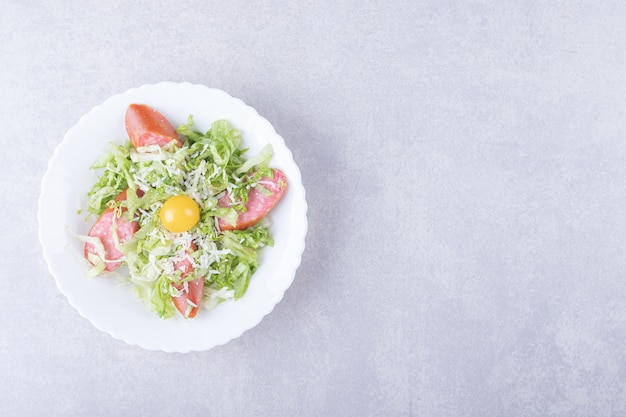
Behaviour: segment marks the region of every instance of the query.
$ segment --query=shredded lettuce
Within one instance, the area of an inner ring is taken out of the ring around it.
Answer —
[[[241,149],[241,132],[226,120],[216,120],[205,134],[194,129],[192,115],[188,121],[177,129],[184,144],[178,148],[174,142],[164,147],[149,146],[135,150],[128,140],[122,144],[110,143],[110,149],[91,167],[99,173],[99,178],[88,193],[87,212],[92,215],[100,215],[107,207],[113,207],[124,219],[137,221],[139,229],[129,240],[116,246],[124,255],[123,262],[128,268],[130,282],[134,287],[134,292],[148,308],[164,319],[169,318],[177,313],[171,298],[180,292],[175,287],[204,276],[203,306],[211,308],[223,301],[240,298],[245,294],[253,274],[258,268],[258,253],[261,248],[273,245],[266,222],[261,222],[245,230],[220,232],[215,218],[222,217],[234,223],[238,210],[243,210],[250,187],[263,188],[258,182],[263,176],[271,175],[272,170],[267,167],[273,152],[269,144],[256,155],[248,159],[244,158],[247,149]],[[174,234],[162,227],[159,220],[159,211],[164,201],[173,196],[183,194],[190,196],[200,206],[200,221],[186,233]],[[194,270],[183,278],[175,263],[189,257]],[[227,193],[233,203],[230,208],[218,207],[218,199]],[[95,260],[91,274],[101,273],[105,266],[103,253],[101,261]],[[114,200],[125,189],[127,197],[121,201]],[[188,249],[192,243],[196,249],[190,256]]]

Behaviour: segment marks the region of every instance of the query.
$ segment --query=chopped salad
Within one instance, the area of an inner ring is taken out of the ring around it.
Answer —
[[[91,167],[99,172],[99,178],[88,193],[87,212],[99,217],[87,236],[79,236],[85,243],[85,256],[91,266],[89,275],[94,276],[115,270],[121,265],[127,266],[129,274],[122,274],[146,306],[162,318],[172,318],[178,310],[185,318],[193,318],[201,307],[209,309],[226,300],[237,300],[245,294],[252,276],[259,266],[259,250],[273,244],[266,215],[283,195],[287,184],[286,178],[280,170],[269,167],[273,148],[268,144],[260,152],[249,159],[245,158],[246,149],[241,148],[241,132],[226,120],[215,121],[207,132],[196,131],[191,117],[174,131],[167,120],[157,111],[145,105],[132,104],[126,113],[126,128],[130,139],[122,144],[110,143],[110,149]]]

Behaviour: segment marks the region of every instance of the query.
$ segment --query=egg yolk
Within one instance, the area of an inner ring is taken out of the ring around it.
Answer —
[[[159,215],[161,223],[168,231],[175,233],[182,233],[189,230],[198,223],[200,216],[200,212],[198,204],[192,199],[185,195],[177,195],[166,200],[161,209]]]

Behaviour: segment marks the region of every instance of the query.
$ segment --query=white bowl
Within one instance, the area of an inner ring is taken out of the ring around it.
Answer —
[[[154,85],[145,85],[111,97],[85,115],[67,133],[54,152],[42,181],[38,212],[39,234],[45,259],[59,289],[77,311],[97,328],[125,342],[151,350],[174,352],[202,351],[228,342],[259,323],[281,299],[293,280],[302,256],[307,228],[307,206],[299,169],[284,141],[265,118],[241,101],[220,90],[187,83],[162,82]],[[227,119],[242,132],[242,147],[250,149],[247,154],[250,158],[268,142],[273,146],[274,154],[270,166],[283,170],[288,180],[287,190],[279,203],[268,215],[271,222],[270,232],[276,244],[261,250],[260,267],[252,277],[247,293],[240,300],[224,302],[210,311],[202,309],[194,319],[186,320],[179,315],[165,321],[145,307],[128,286],[117,285],[114,278],[101,276],[92,279],[86,276],[88,266],[83,257],[83,244],[75,236],[87,234],[93,221],[85,221],[85,211],[79,215],[78,209],[86,207],[87,193],[98,176],[90,167],[108,147],[109,142],[121,143],[127,139],[124,123],[125,111],[130,103],[142,103],[156,108],[175,126],[185,123],[190,113],[198,130],[207,131],[214,120]]]

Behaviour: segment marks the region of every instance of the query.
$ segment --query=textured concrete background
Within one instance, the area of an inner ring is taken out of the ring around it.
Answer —
[[[217,416],[626,416],[626,3],[619,1],[260,1],[52,1],[4,0],[0,16],[0,121],[4,148],[0,153],[2,212],[0,319],[0,415],[152,416],[156,415]],[[150,352],[120,342],[90,326],[65,300],[47,271],[37,239],[36,209],[40,180],[56,145],[81,116],[108,97],[132,87],[164,80],[189,81],[223,89],[258,109],[284,137],[302,171],[309,207],[309,232],[303,261],[293,285],[271,315],[240,338],[207,352],[182,355]]]

